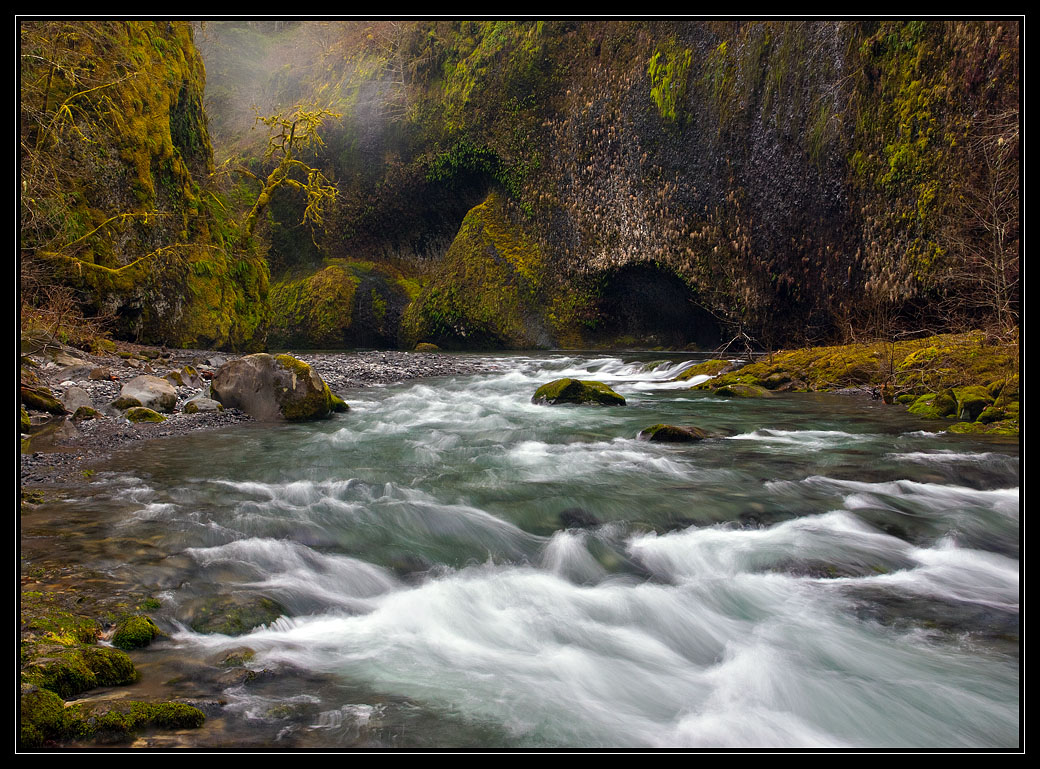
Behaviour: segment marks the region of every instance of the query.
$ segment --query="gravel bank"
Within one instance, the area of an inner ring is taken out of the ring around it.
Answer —
[[[106,407],[117,398],[124,383],[142,374],[162,376],[190,365],[210,379],[223,363],[242,356],[206,350],[174,350],[119,343],[115,353],[93,354],[52,342],[23,340],[23,362],[37,379],[64,403],[72,388],[83,390],[103,418],[75,422],[69,417],[56,417],[40,412],[30,412],[33,424],[29,434],[29,451],[20,455],[20,481],[25,486],[82,482],[82,470],[111,456],[112,452],[135,442],[171,437],[201,430],[219,429],[252,419],[234,408],[219,412],[183,413],[184,402],[208,389],[208,382],[200,386],[176,386],[177,406],[164,423],[131,423]],[[366,351],[354,353],[317,352],[293,354],[313,367],[336,393],[349,402],[351,388],[394,383],[417,378],[476,373],[492,365],[485,359],[462,355],[393,351]]]

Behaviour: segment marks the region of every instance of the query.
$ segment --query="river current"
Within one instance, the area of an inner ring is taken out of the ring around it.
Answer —
[[[668,380],[692,362],[689,355],[647,372],[647,356],[547,354],[494,356],[491,372],[344,392],[351,411],[320,423],[246,426],[153,443],[98,474],[71,506],[99,514],[112,541],[147,543],[97,565],[147,587],[161,603],[154,614],[169,636],[134,656],[146,679],[164,682],[166,696],[207,697],[224,705],[193,738],[200,745],[284,747],[1016,747],[1019,743],[1020,462],[1018,441],[946,434],[943,425],[866,399],[796,393],[758,401],[719,398]],[[277,602],[283,615],[238,637],[192,631],[189,619],[206,600],[231,596],[243,603],[263,598]],[[626,407],[539,406],[530,402],[537,386],[564,376],[605,381],[629,400]],[[699,426],[725,436],[690,444],[659,444],[636,440],[640,429],[659,423]],[[197,673],[242,646],[252,650],[248,676],[205,677]]]

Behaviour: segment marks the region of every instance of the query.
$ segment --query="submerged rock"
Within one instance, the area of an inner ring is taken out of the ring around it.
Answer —
[[[703,440],[712,436],[707,431],[696,427],[683,427],[665,424],[656,424],[641,431],[638,435],[638,439],[657,442],[691,442]]]
[[[213,397],[226,407],[240,409],[259,421],[301,421],[327,418],[335,407],[329,387],[309,365],[289,355],[271,355],[262,353],[247,356],[227,363],[220,368],[212,381],[211,390]]]
[[[235,594],[210,597],[190,610],[189,624],[193,630],[200,633],[218,633],[232,636],[243,635],[258,626],[268,624],[285,614],[285,609],[275,600],[262,596],[251,596]]]
[[[601,382],[566,378],[551,382],[542,386],[537,390],[532,398],[532,403],[552,405],[566,403],[604,405],[626,405],[626,399]]]

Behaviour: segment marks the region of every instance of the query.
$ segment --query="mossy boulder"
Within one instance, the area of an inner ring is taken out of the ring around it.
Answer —
[[[112,637],[112,644],[119,649],[128,650],[144,647],[151,643],[154,638],[160,634],[160,630],[150,618],[144,615],[129,615],[120,620],[116,627]]]
[[[657,424],[640,431],[638,439],[656,442],[668,442],[679,443],[700,441],[710,437],[709,433],[701,428],[693,427],[684,427],[665,424]]]
[[[30,418],[24,407],[19,406],[19,429],[20,433],[27,433],[31,426]]]
[[[289,355],[271,355],[262,353],[247,356],[224,364],[215,375],[211,385],[212,396],[226,407],[240,409],[259,421],[302,421],[328,418],[334,406],[332,394],[327,385],[309,365]]]
[[[74,422],[86,421],[94,419],[103,418],[103,415],[95,409],[89,406],[80,406],[75,412],[72,417]]]
[[[137,405],[156,411],[169,413],[173,411],[176,405],[177,397],[176,391],[171,383],[161,378],[149,375],[141,375],[129,381],[122,386],[118,403],[124,399],[137,401]]]
[[[957,401],[952,391],[948,390],[940,393],[927,393],[918,397],[908,409],[909,412],[925,418],[945,418],[957,414]]]
[[[172,702],[150,703],[124,700],[66,705],[62,698],[53,692],[30,685],[23,685],[20,698],[19,744],[26,748],[42,747],[46,744],[75,740],[102,744],[121,742],[146,729],[164,729],[169,730],[200,727],[205,721],[205,715],[197,708],[186,703]]]
[[[63,699],[53,692],[33,685],[23,684],[21,689],[20,706],[19,742],[22,747],[33,748],[42,746],[45,742],[63,739],[73,734],[75,719],[66,710]]]
[[[269,624],[284,614],[286,610],[278,602],[268,597],[233,594],[216,596],[202,601],[189,609],[189,625],[195,631],[201,633],[216,633],[232,636],[245,634],[257,626]]]
[[[549,405],[566,404],[580,404],[613,406],[626,405],[626,399],[601,382],[565,378],[551,382],[539,387],[532,398],[532,403]]]
[[[349,405],[341,398],[333,393],[331,395],[333,413],[344,413],[349,411]]]
[[[123,685],[137,681],[138,674],[131,660],[124,652],[112,648],[81,644],[68,645],[55,643],[51,644],[42,642],[34,645],[27,653],[28,658],[22,668],[22,681],[50,690],[63,697],[69,697],[99,686]]]
[[[48,388],[40,386],[29,386],[22,384],[20,388],[20,394],[21,402],[29,409],[51,413],[57,415],[63,415],[68,413],[63,405]]]
[[[774,397],[770,391],[760,385],[740,383],[731,383],[714,389],[712,393],[720,397],[743,398],[765,398]]]
[[[124,414],[127,420],[133,423],[157,423],[166,421],[166,417],[158,412],[148,408],[141,406],[128,409]]]
[[[971,422],[976,421],[986,407],[992,404],[994,399],[984,386],[968,386],[953,389],[957,404],[956,412],[960,421]]]
[[[722,359],[712,359],[695,365],[683,371],[671,381],[687,381],[694,377],[703,375],[716,376],[726,369],[733,365],[731,361]]]
[[[435,344],[426,342],[421,342],[416,344],[414,348],[416,352],[440,352],[441,348]]]

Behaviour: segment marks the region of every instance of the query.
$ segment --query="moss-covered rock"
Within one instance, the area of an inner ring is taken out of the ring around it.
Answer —
[[[566,404],[581,404],[614,406],[627,404],[625,398],[615,392],[608,386],[600,382],[565,378],[551,382],[539,387],[532,398],[532,403],[549,405]]]
[[[41,386],[36,387],[21,385],[20,390],[21,402],[30,409],[61,415],[68,413],[61,402],[51,392],[48,388]]]
[[[637,437],[641,440],[660,442],[693,442],[703,440],[710,437],[709,433],[701,428],[693,427],[684,427],[665,424],[657,424],[640,431]]]
[[[418,352],[440,352],[441,348],[435,344],[427,342],[421,342],[415,345],[414,350]]]
[[[23,684],[21,688],[20,702],[19,742],[22,747],[29,748],[42,747],[46,742],[64,739],[75,733],[76,719],[67,712],[62,698],[53,692],[33,685]]]
[[[261,421],[301,421],[327,418],[333,411],[332,394],[327,385],[309,365],[289,355],[254,354],[223,364],[210,384],[213,397],[227,407],[240,409]]]
[[[77,422],[103,418],[103,415],[95,409],[89,406],[79,406],[73,415],[73,421]]]
[[[156,423],[166,421],[167,417],[151,409],[140,406],[127,409],[124,415],[127,420],[133,423]]]
[[[568,291],[550,280],[550,271],[541,246],[509,213],[505,197],[493,191],[485,201],[468,212],[441,266],[402,317],[402,331],[405,341],[411,344],[424,340],[446,348],[543,348],[563,340],[577,341],[582,300],[579,289]]]
[[[349,405],[342,398],[331,392],[332,411],[338,413],[344,413],[349,411]]]
[[[722,359],[712,359],[695,365],[685,370],[675,377],[673,381],[687,381],[694,377],[703,375],[716,376],[725,369],[733,365],[731,361]]]
[[[145,730],[170,730],[201,727],[206,716],[195,706],[177,702],[165,702],[111,701],[67,706],[58,694],[30,685],[23,685],[20,700],[19,742],[22,747],[29,748],[41,747],[46,744],[72,741],[105,744],[122,742]]]
[[[194,606],[188,608],[188,620],[192,629],[200,633],[217,633],[233,636],[245,634],[257,626],[269,624],[284,614],[285,610],[278,602],[268,597],[234,594],[216,596],[201,601]]]
[[[128,615],[121,619],[117,624],[112,636],[112,644],[119,649],[128,650],[139,648],[149,645],[154,638],[161,633],[157,625],[148,617],[144,615]]]
[[[99,686],[123,685],[137,681],[138,674],[131,660],[124,652],[114,649],[83,644],[70,645],[40,642],[27,651],[28,658],[22,668],[22,681],[50,690],[63,697],[69,697]]]
[[[960,421],[975,422],[987,406],[993,403],[993,397],[984,386],[974,385],[952,389],[956,400],[956,412]]]
[[[944,418],[954,416],[957,412],[957,401],[952,391],[948,390],[940,393],[927,393],[918,397],[908,409],[909,412],[927,418]]]
[[[721,397],[742,398],[765,398],[774,397],[772,393],[764,387],[758,385],[733,382],[716,388],[712,390],[713,394]]]
[[[30,418],[27,412],[23,406],[19,406],[19,429],[20,433],[27,433],[31,426]]]

